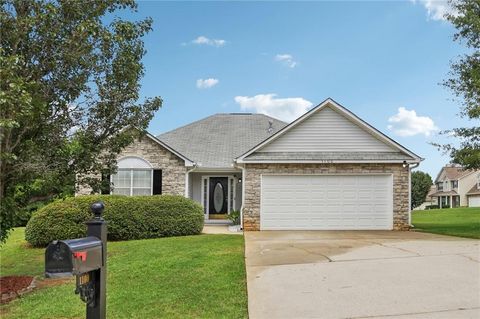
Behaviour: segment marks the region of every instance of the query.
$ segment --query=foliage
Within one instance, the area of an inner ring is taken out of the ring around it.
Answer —
[[[202,207],[194,201],[181,196],[166,195],[152,196],[134,196],[130,197],[115,195],[91,195],[87,196],[71,197],[64,200],[58,200],[46,206],[35,212],[27,225],[25,235],[28,242],[34,246],[44,246],[53,240],[60,239],[68,239],[86,236],[86,229],[85,222],[91,218],[90,205],[94,202],[100,200],[104,202],[106,207],[103,216],[108,223],[108,240],[127,240],[200,234],[203,228],[204,220]]]
[[[421,171],[415,171],[411,173],[411,203],[412,209],[419,206],[424,202],[432,184],[432,179],[430,175]]]
[[[14,227],[25,227],[30,219],[33,213],[39,209],[45,206],[47,203],[42,201],[38,201],[28,205],[24,207],[19,208],[14,217]]]
[[[233,225],[240,225],[240,211],[238,210],[232,210],[227,216],[227,218],[233,222]]]
[[[412,222],[416,230],[421,231],[440,234],[463,237],[474,238],[480,239],[480,208],[452,208],[418,211],[412,211]]]
[[[439,209],[439,205],[427,205],[426,207],[425,205],[425,210],[438,209]]]
[[[15,195],[19,187],[30,188],[40,180],[44,188],[39,191],[43,197],[65,193],[65,187],[72,187],[75,176],[83,177],[80,182],[90,184],[96,191],[101,187],[100,182],[87,176],[102,170],[114,171],[116,154],[140,132],[146,128],[154,113],[162,105],[159,97],[140,99],[140,80],[144,73],[144,67],[141,60],[145,53],[142,37],[151,30],[152,19],[134,22],[123,20],[113,14],[118,10],[136,10],[135,0],[90,0],[86,6],[84,1],[14,0],[0,0],[0,140],[0,242],[4,240],[14,220],[14,213],[26,203],[16,201]],[[135,127],[139,130],[128,130],[127,127]]]
[[[213,235],[189,236],[115,242],[108,242],[107,273],[107,319],[120,318],[248,318],[243,236],[217,234]],[[1,319],[28,318],[85,318],[85,305],[74,292],[75,281],[73,277],[67,281],[51,280],[42,280],[44,268],[44,249],[30,248],[24,240],[23,228],[15,228],[4,246],[0,248],[1,253],[0,266],[3,275],[21,274],[37,276],[37,290],[0,307]]]
[[[461,102],[461,116],[475,121],[476,126],[480,117],[480,1],[476,0],[451,0],[450,3],[454,9],[454,13],[447,14],[447,19],[458,29],[453,40],[465,43],[468,48],[473,50],[471,52],[460,57],[457,61],[452,63],[449,78],[443,82],[443,85],[452,90],[455,95]],[[442,145],[437,145],[450,154],[452,162],[460,164],[468,169],[480,169],[480,126],[467,127],[455,128],[449,131],[442,132],[456,137],[461,141],[458,147],[452,144]]]

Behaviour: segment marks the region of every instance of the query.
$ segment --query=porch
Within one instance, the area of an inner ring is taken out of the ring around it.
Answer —
[[[186,195],[190,198],[201,204],[204,209],[205,219],[206,224],[231,224],[227,217],[233,210],[240,210],[242,202],[242,170],[205,171],[192,171],[187,173],[186,180]]]
[[[460,205],[460,197],[459,195],[449,194],[447,195],[440,195],[435,197],[437,197],[437,201],[439,208],[452,208],[459,207]]]

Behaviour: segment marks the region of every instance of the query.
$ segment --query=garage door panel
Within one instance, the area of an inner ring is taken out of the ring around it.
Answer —
[[[471,207],[480,207],[480,196],[476,195],[471,195],[469,196],[468,197],[468,206]]]
[[[392,179],[391,175],[268,175],[262,177],[261,204],[261,229],[323,229],[327,230],[356,229],[392,229],[393,223],[393,212]]]

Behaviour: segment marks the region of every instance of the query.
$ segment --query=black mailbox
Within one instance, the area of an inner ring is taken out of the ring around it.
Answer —
[[[48,245],[45,254],[45,276],[48,278],[59,277],[63,277],[75,275],[80,275],[95,270],[100,269],[103,265],[102,242],[98,237],[89,237],[67,240],[60,240],[54,241]]]
[[[91,205],[91,210],[94,214],[94,218],[86,222],[88,237],[68,240],[55,240],[48,245],[45,252],[45,274],[46,278],[65,277],[75,275],[76,279],[76,286],[75,293],[80,295],[81,300],[86,303],[86,319],[106,319],[106,268],[107,246],[107,226],[106,222],[102,217],[104,206],[103,202],[96,202]]]

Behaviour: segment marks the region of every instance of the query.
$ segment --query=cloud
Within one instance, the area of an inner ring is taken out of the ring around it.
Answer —
[[[301,97],[291,98],[277,98],[275,94],[260,94],[252,97],[244,96],[237,96],[234,98],[235,102],[239,104],[242,110],[247,110],[268,115],[281,120],[289,122],[297,118],[306,112],[313,104],[309,101]]]
[[[420,3],[426,8],[429,19],[436,20],[447,20],[444,16],[448,13],[457,14],[454,8],[449,4],[447,0],[410,0],[413,4]]]
[[[290,68],[295,68],[296,64],[297,66],[297,61],[295,61],[292,55],[288,54],[277,54],[275,57],[275,61],[277,61],[281,63]]]
[[[219,80],[215,78],[210,78],[206,79],[198,79],[196,82],[196,84],[197,88],[201,89],[205,89],[210,88],[218,84],[219,82]]]
[[[403,137],[412,136],[419,134],[422,134],[426,136],[430,136],[434,132],[439,130],[430,117],[424,116],[418,116],[415,110],[408,110],[403,107],[398,108],[398,113],[392,116],[388,120],[389,124],[388,129],[392,130],[395,134]]]
[[[200,36],[190,42],[197,45],[207,45],[211,46],[220,47],[224,46],[226,44],[226,40],[220,39],[211,39],[204,36]]]

